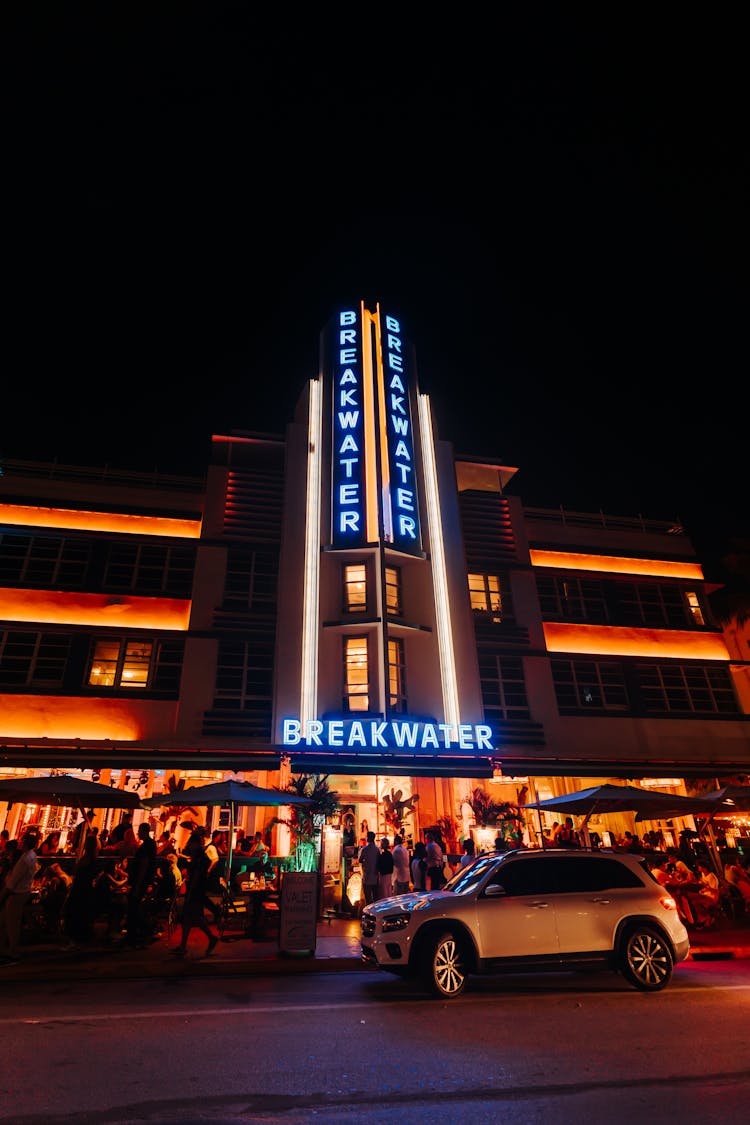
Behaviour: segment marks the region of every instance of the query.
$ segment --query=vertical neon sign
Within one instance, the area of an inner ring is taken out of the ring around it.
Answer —
[[[381,417],[385,422],[385,439],[388,469],[387,486],[384,490],[384,520],[385,538],[397,548],[410,554],[421,553],[421,535],[418,509],[410,385],[405,354],[405,345],[399,320],[386,314],[383,319],[385,330],[381,337],[382,368],[378,371],[382,405]]]
[[[362,362],[362,330],[356,310],[345,310],[338,314],[332,360],[333,401],[332,536],[334,546],[343,547],[359,546],[366,542],[365,437],[364,396]]]

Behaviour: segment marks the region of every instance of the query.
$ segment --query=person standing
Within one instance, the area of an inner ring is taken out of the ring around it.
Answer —
[[[394,845],[392,853],[394,866],[394,893],[398,895],[408,893],[410,886],[410,859],[408,851],[403,842],[403,837],[397,833],[394,837]]]
[[[471,837],[467,837],[463,842],[463,854],[460,859],[459,866],[462,867],[466,866],[475,860],[475,846],[474,841]]]
[[[445,881],[443,869],[444,865],[444,856],[441,848],[432,832],[428,831],[425,833],[427,874],[427,887],[431,890],[441,889]]]
[[[422,891],[426,889],[426,851],[425,844],[420,840],[415,846],[411,864],[411,880],[415,891]]]
[[[147,821],[139,824],[138,833],[139,844],[135,853],[129,860],[128,867],[129,890],[128,896],[125,945],[131,948],[144,948],[148,935],[148,927],[145,915],[144,901],[148,892],[153,886],[156,876],[157,859],[155,842],[151,836],[151,830]]]
[[[376,900],[378,892],[378,861],[380,853],[375,841],[375,835],[374,831],[367,831],[367,843],[360,849],[359,860],[362,870],[362,879],[364,896],[366,905]]]
[[[18,962],[23,910],[31,896],[32,883],[38,867],[36,848],[39,843],[39,833],[35,830],[29,830],[24,835],[19,856],[6,877],[3,890],[5,897],[0,913],[0,965],[10,965]]]
[[[393,893],[393,880],[394,864],[393,855],[390,849],[390,844],[387,838],[381,838],[381,848],[377,862],[378,878],[377,899],[390,898]]]

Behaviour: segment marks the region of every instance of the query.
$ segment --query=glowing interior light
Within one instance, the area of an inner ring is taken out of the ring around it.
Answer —
[[[322,378],[310,380],[307,473],[305,560],[304,581],[304,610],[302,644],[302,670],[300,712],[302,732],[306,732],[308,721],[315,718],[317,711],[319,589],[320,553],[320,515],[322,416]]]
[[[425,494],[429,532],[429,540],[436,608],[437,635],[440,660],[445,722],[458,728],[460,721],[460,710],[447,581],[438,485],[429,396],[419,393],[418,398],[421,443],[425,480]]]

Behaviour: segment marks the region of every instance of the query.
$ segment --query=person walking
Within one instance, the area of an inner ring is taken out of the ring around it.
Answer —
[[[394,862],[393,855],[390,849],[390,844],[387,838],[381,838],[381,849],[379,854],[377,864],[378,876],[377,899],[390,898],[393,893],[393,882]]]
[[[0,966],[18,964],[23,911],[31,896],[32,883],[38,867],[36,848],[39,844],[39,833],[35,830],[28,830],[23,837],[19,856],[6,876],[3,889],[4,900],[0,912]]]
[[[463,854],[460,859],[459,866],[462,867],[466,866],[475,860],[475,845],[474,841],[471,837],[467,837],[463,842]]]
[[[365,903],[369,904],[376,900],[378,892],[378,861],[380,853],[375,841],[375,835],[374,831],[367,831],[367,843],[360,849],[359,860],[362,871],[362,880]]]
[[[195,830],[191,835],[184,852],[189,861],[186,876],[186,887],[183,902],[181,922],[181,942],[172,951],[175,956],[182,957],[186,955],[189,936],[194,927],[200,929],[208,939],[206,954],[210,955],[214,950],[220,937],[212,931],[205,917],[205,908],[207,900],[207,884],[210,861],[204,846],[204,830]]]
[[[400,894],[408,893],[410,887],[410,859],[408,850],[403,842],[403,837],[397,833],[394,837],[394,845],[392,853],[394,866],[394,894]]]

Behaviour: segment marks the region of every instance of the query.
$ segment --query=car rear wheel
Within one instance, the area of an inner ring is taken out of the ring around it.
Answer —
[[[643,925],[631,929],[626,935],[623,946],[621,967],[624,977],[636,988],[643,991],[658,991],[664,988],[671,979],[673,967],[673,957],[669,947],[662,935],[654,928]]]
[[[452,933],[444,933],[426,949],[423,966],[426,983],[433,993],[448,998],[456,997],[462,993],[466,984],[467,972],[466,960],[459,941]]]

